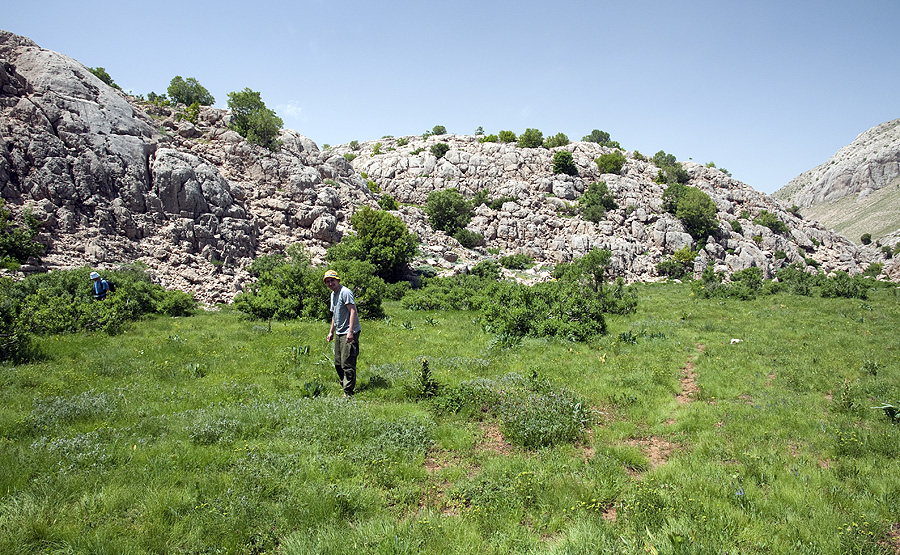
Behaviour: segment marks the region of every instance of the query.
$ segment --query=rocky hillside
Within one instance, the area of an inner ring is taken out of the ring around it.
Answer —
[[[861,134],[850,144],[842,148],[827,162],[798,176],[773,195],[788,204],[797,204],[806,217],[820,221],[826,226],[858,242],[863,234],[868,233],[876,240],[887,237],[890,233],[900,230],[900,118],[876,126]]]
[[[518,148],[511,144],[481,143],[472,135],[393,138],[320,150],[314,142],[289,129],[282,133],[283,146],[277,154],[247,142],[229,128],[229,112],[203,107],[196,125],[180,119],[178,110],[142,103],[105,85],[76,60],[39,47],[27,38],[0,31],[0,193],[16,216],[29,209],[44,225],[40,240],[49,246],[46,256],[23,267],[26,272],[86,265],[103,268],[141,260],[160,284],[193,292],[205,302],[228,302],[249,278],[243,268],[255,257],[302,242],[319,262],[328,247],[349,230],[349,217],[360,205],[379,206],[368,182],[405,204],[396,212],[421,239],[421,255],[414,265],[430,265],[445,273],[463,272],[484,257],[525,252],[542,264],[523,278],[537,280],[548,276],[546,268],[599,247],[612,249],[617,272],[631,281],[657,279],[656,264],[692,240],[678,220],[660,208],[664,186],[654,183],[657,168],[630,152],[621,175],[600,174],[593,160],[611,149],[579,141],[560,148],[572,151],[580,175],[574,177],[551,173],[553,150]],[[714,169],[684,161],[692,185],[705,191],[716,203],[721,230],[696,257],[695,271],[711,264],[728,273],[756,265],[770,275],[781,265],[812,259],[824,270],[862,271],[873,256],[815,222],[789,214],[783,204]],[[490,199],[507,199],[496,211],[482,204],[469,228],[484,235],[487,244],[473,251],[431,228],[421,207],[430,191],[455,186],[467,197],[486,189]],[[572,209],[591,181],[606,180],[619,206],[598,225],[584,220]],[[763,209],[776,214],[790,229],[781,235],[751,222]],[[440,160],[430,153],[430,145],[445,142],[450,149]],[[740,219],[741,232],[732,231],[731,220]]]

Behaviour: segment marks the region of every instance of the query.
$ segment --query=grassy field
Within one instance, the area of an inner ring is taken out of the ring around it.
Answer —
[[[587,343],[527,339],[511,348],[484,332],[473,312],[411,312],[389,303],[385,320],[363,322],[358,394],[350,400],[340,395],[322,322],[273,322],[271,330],[228,308],[191,317],[150,319],[115,337],[84,334],[41,338],[48,361],[0,369],[0,552],[6,553],[484,553],[810,553],[896,553],[900,547],[900,427],[874,406],[900,402],[899,307],[897,289],[875,289],[868,300],[826,299],[780,294],[747,301],[693,298],[687,284],[640,285],[638,313],[609,318],[610,334]],[[572,409],[568,424],[589,418],[578,437],[535,448],[522,438],[570,437],[549,415],[561,405]],[[325,385],[321,395],[310,397],[317,383]]]

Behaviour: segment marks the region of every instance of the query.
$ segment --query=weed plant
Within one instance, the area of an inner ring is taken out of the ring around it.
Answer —
[[[363,321],[357,395],[344,399],[334,373],[326,322],[311,320],[274,321],[270,330],[231,307],[187,317],[154,316],[113,336],[97,331],[34,337],[45,360],[0,367],[0,552],[5,553],[518,553],[892,553],[897,551],[900,428],[885,407],[896,407],[900,394],[900,356],[894,344],[900,311],[894,289],[872,288],[867,299],[797,295],[786,289],[744,300],[726,296],[701,297],[687,283],[637,285],[638,311],[605,315],[609,333],[577,341],[529,336],[507,343],[485,330],[480,313],[467,310],[412,310],[396,301],[384,301],[385,318]]]

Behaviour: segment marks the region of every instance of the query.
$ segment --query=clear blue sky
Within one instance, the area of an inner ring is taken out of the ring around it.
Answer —
[[[194,77],[216,97],[216,106],[227,108],[227,94],[248,87],[261,93],[263,101],[291,127],[321,145],[422,133],[440,123],[452,133],[471,134],[480,125],[489,133],[537,128],[547,136],[562,132],[575,141],[596,128],[609,132],[625,148],[651,155],[659,150],[702,163],[713,161],[759,191],[773,192],[800,173],[819,165],[869,127],[900,117],[900,2],[894,0],[623,1],[519,0],[398,1],[310,0],[238,2],[59,0],[40,1],[0,0],[0,27],[94,67],[104,67],[120,86],[135,93],[164,92],[173,76]]]

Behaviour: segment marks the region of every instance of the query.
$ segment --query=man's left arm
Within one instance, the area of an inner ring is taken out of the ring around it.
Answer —
[[[354,339],[354,332],[355,328],[358,323],[358,313],[356,305],[353,303],[348,303],[344,306],[346,306],[349,312],[349,329],[347,335],[347,341],[351,343]]]

